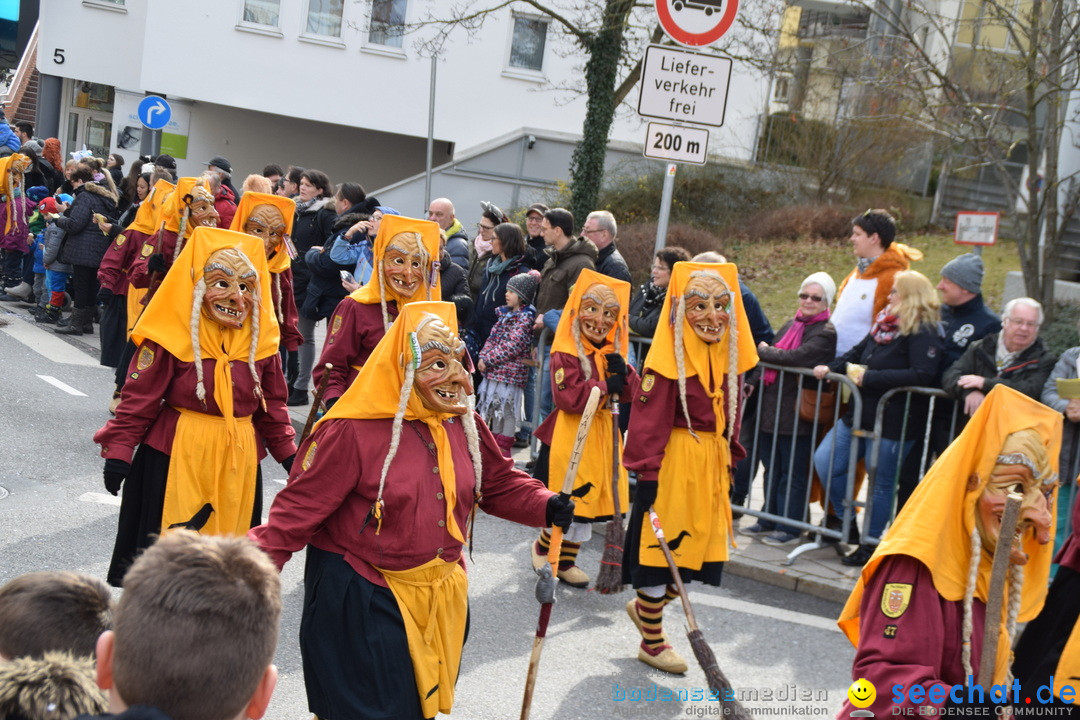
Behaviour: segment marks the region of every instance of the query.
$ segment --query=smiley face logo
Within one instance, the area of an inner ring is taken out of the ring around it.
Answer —
[[[847,693],[851,704],[858,708],[866,708],[872,704],[876,698],[876,688],[871,682],[864,678],[860,678],[850,685]]]

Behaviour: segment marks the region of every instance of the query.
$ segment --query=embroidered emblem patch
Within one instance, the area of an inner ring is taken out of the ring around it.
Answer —
[[[564,368],[557,368],[554,374],[554,379],[556,384],[563,384],[565,376]]]
[[[653,387],[655,382],[655,377],[652,373],[648,373],[642,378],[641,385],[641,390],[646,393],[650,391]]]
[[[334,315],[331,330],[331,334],[336,334],[339,330],[342,323],[342,319],[340,315]]]
[[[310,443],[301,465],[302,470],[307,470],[310,466],[314,458],[317,447],[317,443],[314,441]]]
[[[887,639],[895,639],[897,630],[897,625],[893,624],[889,624],[884,627],[883,633],[883,637]]]
[[[881,602],[881,609],[883,614],[887,617],[895,619],[903,615],[909,605],[912,589],[912,585],[907,583],[888,583],[884,586]]]
[[[121,234],[116,237],[115,242],[116,248],[122,247],[126,241],[127,237],[125,235]]]
[[[144,370],[152,365],[154,358],[154,351],[148,347],[142,347],[139,353],[136,366],[138,371]]]
[[[154,253],[154,247],[149,244],[144,244],[142,248],[141,253],[142,257],[147,257]]]

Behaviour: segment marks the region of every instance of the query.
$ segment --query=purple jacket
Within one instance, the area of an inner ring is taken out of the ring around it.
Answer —
[[[12,198],[10,205],[6,202],[0,202],[0,249],[24,253],[29,252],[31,247],[28,243],[28,226],[27,221],[33,210],[32,205],[26,197]],[[2,232],[7,223],[7,218],[9,210],[13,213],[12,224],[9,232]]]
[[[528,366],[522,362],[530,357],[532,337],[532,325],[536,316],[536,310],[531,304],[516,311],[511,311],[507,305],[496,308],[496,321],[478,357],[487,366],[483,372],[484,378],[498,381],[521,388],[526,386],[528,378]]]

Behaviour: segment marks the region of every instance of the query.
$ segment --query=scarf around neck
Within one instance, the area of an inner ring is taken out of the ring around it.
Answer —
[[[806,316],[797,312],[791,325],[782,338],[773,346],[778,349],[796,349],[801,346],[805,329],[809,325],[827,321],[831,312],[827,309],[813,316]],[[773,384],[778,376],[778,370],[769,368],[764,370],[763,381],[766,386]]]
[[[899,335],[898,315],[894,314],[888,314],[888,307],[879,312],[869,333],[878,344],[888,344]]]

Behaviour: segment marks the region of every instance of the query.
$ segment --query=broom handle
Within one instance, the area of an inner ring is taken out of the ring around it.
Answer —
[[[686,590],[674,559],[665,537],[659,517],[654,508],[650,506],[649,515],[653,530],[657,538],[670,570],[681,600],[688,625],[691,631],[695,631],[699,629],[693,612],[689,602]]]
[[[315,421],[315,417],[321,404],[324,393],[327,386],[330,374],[333,367],[332,363],[326,363],[324,366],[324,373],[317,388],[305,425],[299,439],[301,443],[309,434]]]
[[[1009,565],[1009,556],[1015,536],[1022,498],[1018,493],[1008,493],[993,557],[985,615],[983,644],[980,659],[978,682],[984,687],[992,686],[997,657],[997,650],[999,642],[1001,614],[1005,580]]]
[[[585,442],[598,406],[601,393],[598,386],[594,386],[590,392],[586,405],[580,419],[570,459],[565,473],[561,494],[565,498],[569,498],[573,490],[579,464]],[[553,576],[557,573],[557,569],[563,535],[562,527],[553,526],[551,530],[551,538],[548,555],[548,561],[552,569]]]
[[[614,393],[611,397],[612,433],[613,444],[612,463],[612,477],[614,508],[614,520],[621,522],[622,514],[619,493],[619,480],[620,458],[619,448],[620,440],[619,418],[620,414],[619,407],[619,395]]]

